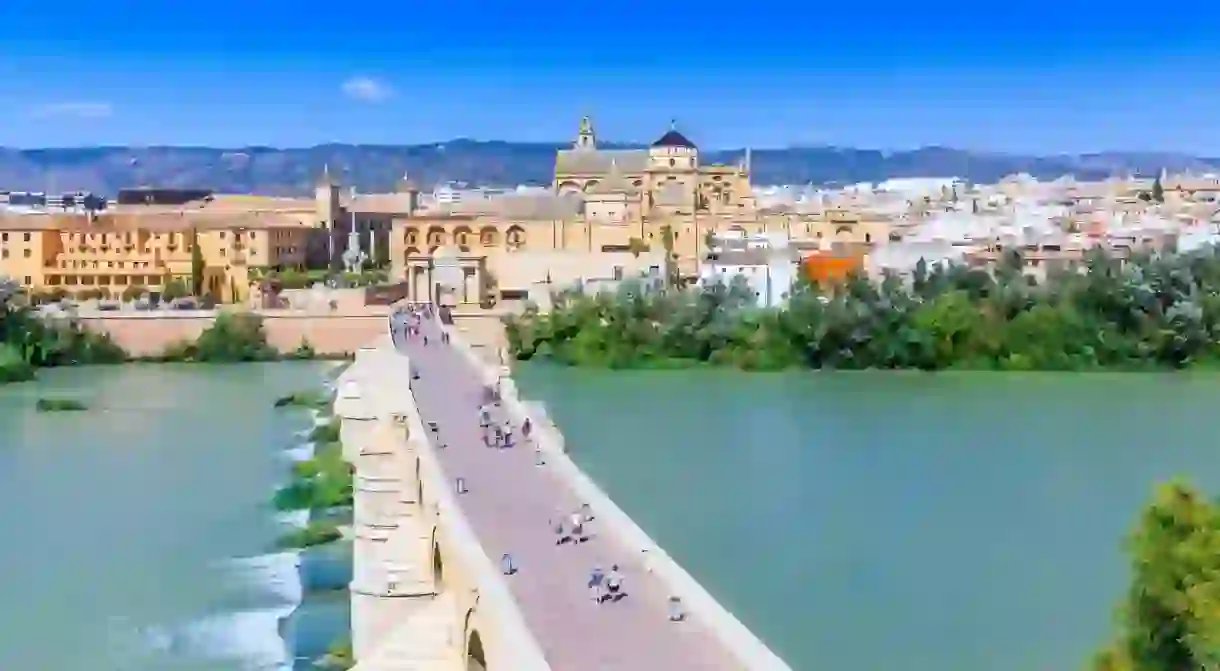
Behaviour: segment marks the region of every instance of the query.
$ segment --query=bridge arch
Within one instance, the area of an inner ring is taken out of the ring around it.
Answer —
[[[434,588],[437,593],[442,592],[444,585],[444,563],[441,551],[438,543],[434,539],[432,547],[432,575],[435,587]]]
[[[478,630],[470,630],[467,640],[465,655],[466,664],[465,667],[466,671],[484,671],[488,668],[482,640]],[[473,611],[467,615],[468,620]]]

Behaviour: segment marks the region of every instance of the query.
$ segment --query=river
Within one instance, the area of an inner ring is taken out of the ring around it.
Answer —
[[[747,374],[723,371],[637,372],[592,371],[523,364],[515,374],[526,397],[544,401],[563,430],[574,459],[648,532],[794,669],[848,671],[978,669],[1005,671],[1079,668],[1112,632],[1113,611],[1124,592],[1128,571],[1121,545],[1156,483],[1181,473],[1214,494],[1220,484],[1220,459],[1210,436],[1217,423],[1220,376],[1183,374],[1046,375],[859,373]]]
[[[346,635],[348,616],[346,592],[311,592],[342,588],[350,577],[350,560],[342,547],[310,551],[300,563],[297,553],[274,551],[274,543],[288,522],[269,507],[270,496],[286,479],[291,460],[303,456],[301,433],[313,424],[308,412],[271,408],[277,396],[322,385],[325,368],[315,363],[225,365],[136,365],[40,371],[40,381],[0,387],[0,489],[9,503],[0,512],[0,551],[7,579],[0,581],[0,669],[154,671],[280,669],[305,667],[304,658],[319,655],[335,638]],[[35,413],[35,399],[48,394],[84,399],[91,407],[86,413]]]

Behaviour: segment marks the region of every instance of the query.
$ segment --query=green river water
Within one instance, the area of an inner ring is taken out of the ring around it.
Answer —
[[[1079,669],[1111,633],[1113,611],[1126,586],[1127,570],[1121,544],[1156,482],[1181,474],[1214,493],[1220,485],[1220,460],[1213,436],[1220,375],[1054,375],[841,373],[749,374],[721,371],[609,372],[523,364],[515,374],[526,397],[544,401],[564,432],[575,460],[690,572],[797,671],[1035,671]]]
[[[0,581],[0,669],[72,671],[143,671],[287,669],[297,657],[315,656],[348,628],[346,592],[302,598],[302,591],[342,588],[350,577],[350,562],[340,548],[308,552],[299,571],[296,553],[276,552],[272,544],[288,523],[269,508],[270,495],[285,480],[293,458],[301,458],[301,432],[312,424],[304,411],[272,410],[273,399],[285,393],[322,386],[325,368],[313,362],[222,366],[137,365],[40,371],[40,381],[0,387],[0,489],[8,503],[0,512],[0,558],[6,578]],[[85,399],[89,412],[37,414],[34,400],[48,394]]]

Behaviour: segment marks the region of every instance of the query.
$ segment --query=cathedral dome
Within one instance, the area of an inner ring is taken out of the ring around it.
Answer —
[[[675,129],[672,128],[651,145],[654,148],[674,148],[697,149],[696,145]]]

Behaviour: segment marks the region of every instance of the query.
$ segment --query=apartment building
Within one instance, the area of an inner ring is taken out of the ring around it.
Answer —
[[[27,290],[62,290],[72,293],[88,291],[107,297],[117,297],[132,288],[158,292],[175,279],[191,286],[193,258],[196,245],[203,262],[203,292],[220,301],[242,301],[249,295],[252,268],[299,267],[306,263],[306,251],[319,230],[314,221],[314,202],[306,200],[213,196],[170,204],[169,192],[161,191],[141,205],[119,204],[100,212],[0,212],[0,275],[9,276]]]

